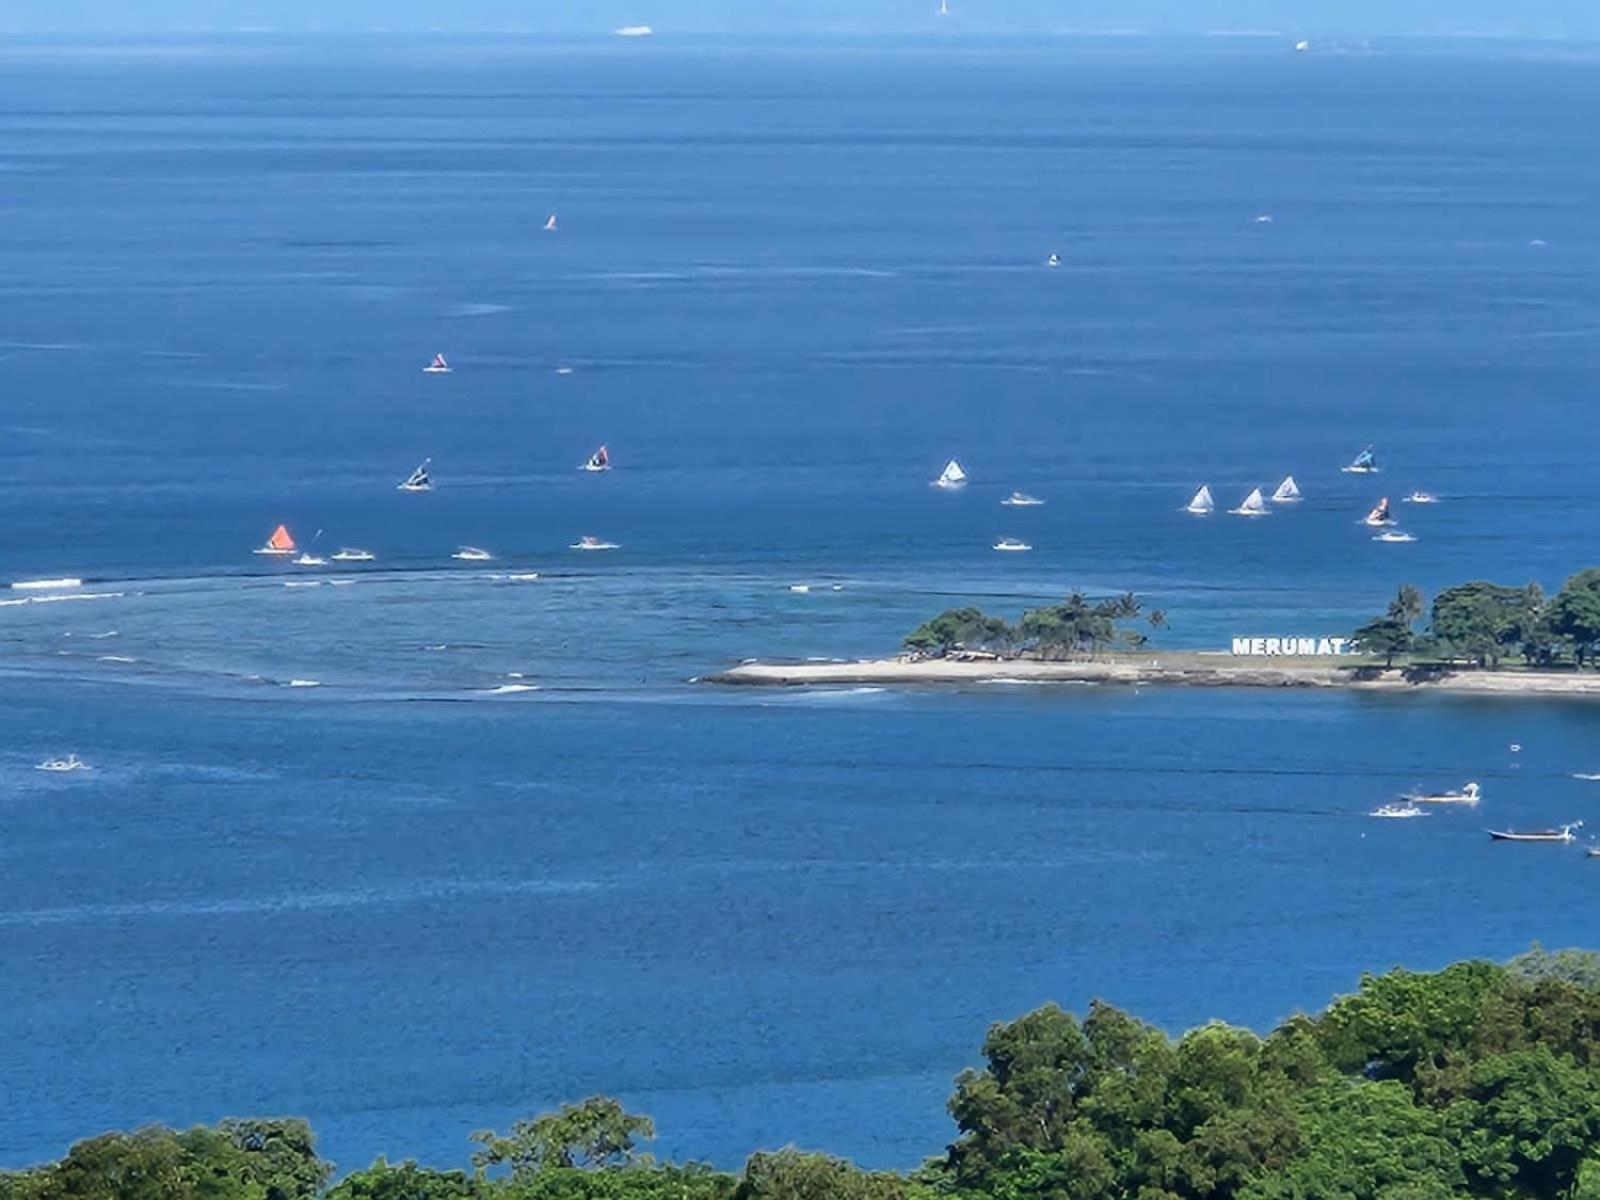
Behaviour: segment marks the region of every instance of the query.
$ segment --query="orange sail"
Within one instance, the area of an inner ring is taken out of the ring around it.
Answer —
[[[268,546],[273,549],[286,552],[293,551],[296,547],[293,539],[285,525],[280,524],[273,533],[268,542]]]

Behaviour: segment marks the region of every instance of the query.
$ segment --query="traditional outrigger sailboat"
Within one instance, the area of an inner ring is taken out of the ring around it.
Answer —
[[[1541,830],[1524,832],[1488,830],[1489,837],[1494,840],[1522,842],[1570,843],[1576,840],[1575,830],[1583,826],[1582,820],[1562,825],[1556,829]]]
[[[257,555],[286,556],[296,552],[296,543],[284,524],[279,524],[265,544],[254,551]]]
[[[1184,511],[1197,515],[1207,515],[1214,511],[1215,503],[1211,492],[1208,486],[1202,485],[1191,500],[1185,507]]]
[[[451,373],[451,368],[442,353],[436,353],[430,363],[423,368],[424,373]]]
[[[1267,507],[1260,488],[1255,488],[1236,508],[1229,510],[1232,515],[1255,517],[1269,515],[1270,511]]]
[[[1372,527],[1380,527],[1394,524],[1388,497],[1383,497],[1363,519],[1363,523]]]
[[[558,230],[557,217],[555,214],[550,214],[542,229],[547,232],[554,232]]]
[[[953,459],[948,462],[938,478],[933,482],[933,486],[948,490],[955,489],[965,486],[968,478],[965,472],[957,460]]]
[[[431,457],[423,461],[411,474],[408,478],[398,485],[398,490],[409,492],[426,492],[431,491],[433,487],[429,470],[431,463]]]
[[[1293,503],[1301,501],[1303,497],[1294,477],[1290,475],[1285,477],[1276,490],[1271,498],[1274,503]]]
[[[1367,474],[1378,473],[1379,469],[1375,459],[1373,450],[1370,446],[1358,454],[1353,461],[1341,469],[1344,473]]]
[[[1419,792],[1402,794],[1399,798],[1410,803],[1476,805],[1480,799],[1480,785],[1476,782],[1468,782],[1459,790],[1434,793]]]
[[[587,472],[604,472],[610,470],[610,460],[606,445],[601,445],[589,458],[581,468]]]

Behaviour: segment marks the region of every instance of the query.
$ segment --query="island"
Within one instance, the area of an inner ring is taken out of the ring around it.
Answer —
[[[1427,608],[1419,588],[1402,585],[1383,613],[1342,638],[1236,638],[1228,650],[1153,650],[1149,632],[1169,628],[1165,612],[1150,610],[1133,594],[1094,599],[1075,591],[1059,603],[1027,611],[1015,624],[972,607],[947,610],[907,634],[899,655],[847,662],[749,662],[702,678],[713,684],[768,686],[884,685],[957,685],[1006,682],[1295,688],[1341,688],[1396,692],[1444,692],[1489,695],[1600,697],[1600,673],[1592,669],[1600,648],[1600,567],[1574,574],[1556,594],[1548,597],[1536,583],[1518,587],[1475,581],[1442,590]],[[1416,628],[1426,612],[1430,618],[1424,630]]]

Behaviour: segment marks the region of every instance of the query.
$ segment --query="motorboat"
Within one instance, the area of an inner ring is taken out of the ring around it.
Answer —
[[[933,486],[948,490],[952,490],[964,487],[968,480],[967,475],[957,460],[953,459],[948,462],[938,478],[933,482]]]
[[[1007,537],[999,540],[992,547],[995,551],[1016,553],[1031,551],[1031,545],[1016,539]]]
[[[36,769],[42,771],[54,773],[67,773],[90,770],[90,766],[74,753],[64,758],[55,758],[47,759],[37,764]]]
[[[423,373],[437,374],[450,373],[452,369],[441,352],[437,353],[429,363],[423,369]]]
[[[1387,497],[1382,497],[1363,519],[1363,523],[1370,527],[1381,527],[1394,524],[1391,508]]]
[[[1362,451],[1348,464],[1341,469],[1344,473],[1363,474],[1374,474],[1379,472],[1373,449],[1369,447]]]
[[[474,562],[492,561],[494,556],[487,550],[470,546],[461,546],[451,556],[454,560]]]
[[[1391,543],[1411,543],[1417,540],[1414,535],[1397,529],[1389,529],[1373,536],[1372,541]]]
[[[369,562],[374,561],[375,555],[369,551],[357,548],[343,548],[331,556],[333,561],[340,562]]]
[[[1468,782],[1458,790],[1435,793],[1425,793],[1421,792],[1404,794],[1399,798],[1411,804],[1442,804],[1475,805],[1480,801],[1480,785],[1476,782]]]
[[[298,566],[322,566],[327,565],[327,559],[313,554],[307,549],[291,561]]]
[[[1258,488],[1253,490],[1236,508],[1229,510],[1230,514],[1250,517],[1257,517],[1268,515],[1270,511],[1267,507],[1262,491]]]
[[[1391,804],[1383,805],[1372,811],[1369,815],[1377,818],[1398,819],[1405,819],[1423,817],[1430,815],[1426,810],[1413,803],[1403,804]]]
[[[1414,491],[1403,498],[1403,502],[1414,504],[1434,504],[1438,502],[1438,498],[1433,494],[1422,491]]]
[[[1020,491],[1014,491],[1000,503],[1004,506],[1013,507],[1031,507],[1044,505],[1045,501]]]
[[[604,472],[610,469],[609,451],[605,445],[601,445],[589,458],[582,467],[584,471],[593,473]]]
[[[607,551],[619,548],[618,544],[587,535],[586,535],[569,547],[574,550],[585,551]]]
[[[1285,477],[1273,494],[1271,498],[1274,503],[1295,503],[1302,500],[1303,496],[1293,476],[1291,475]]]
[[[398,486],[398,490],[415,493],[432,491],[433,486],[430,472],[431,458],[427,458],[403,481]]]
[[[278,556],[286,556],[294,553],[297,547],[292,536],[284,525],[280,524],[273,532],[265,544],[254,551],[257,555]]]
[[[1570,843],[1576,840],[1575,830],[1581,827],[1583,823],[1579,821],[1562,825],[1555,829],[1551,829],[1521,832],[1488,830],[1489,835],[1493,840],[1521,842]]]
[[[1208,486],[1202,485],[1185,507],[1184,511],[1196,515],[1207,515],[1213,512],[1215,507],[1215,502]]]

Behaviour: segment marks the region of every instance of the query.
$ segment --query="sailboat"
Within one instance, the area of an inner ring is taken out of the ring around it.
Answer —
[[[1469,782],[1459,789],[1441,792],[1416,792],[1404,794],[1399,798],[1409,803],[1475,805],[1479,803],[1481,792],[1480,785],[1476,782]]]
[[[601,445],[587,460],[582,469],[588,472],[604,472],[610,469],[609,455],[606,445]]]
[[[303,566],[320,566],[327,565],[327,559],[314,554],[309,550],[304,550],[293,561],[294,565]]]
[[[423,461],[411,474],[408,478],[398,485],[398,490],[409,492],[426,492],[431,491],[433,487],[429,470],[431,463],[431,457]]]
[[[1372,527],[1388,526],[1394,523],[1389,502],[1387,497],[1383,497],[1363,519],[1363,523]]]
[[[1202,485],[1191,500],[1185,507],[1184,511],[1197,515],[1207,515],[1214,511],[1215,504],[1212,494],[1207,485]]]
[[[940,0],[940,6],[937,14],[942,17],[950,15],[948,4],[948,0]]]
[[[274,531],[265,544],[254,551],[257,555],[286,556],[295,552],[296,545],[292,536],[284,525],[280,524]]]
[[[1373,449],[1369,447],[1362,451],[1347,465],[1340,469],[1345,473],[1367,474],[1378,473],[1379,469],[1376,463]]]
[[[938,478],[933,482],[933,486],[948,490],[964,487],[967,482],[967,475],[957,460],[952,459],[947,464]]]
[[[1285,477],[1276,490],[1271,498],[1274,503],[1295,503],[1303,499],[1302,494],[1291,474]]]
[[[436,353],[430,363],[423,368],[424,373],[451,373],[451,368],[442,353]]]
[[[1047,259],[1047,266],[1054,268],[1060,266],[1061,260],[1058,254],[1052,252]]]
[[[557,218],[555,214],[550,214],[543,226],[543,230],[547,232],[556,232],[558,227]]]
[[[1265,500],[1260,489],[1256,488],[1245,498],[1237,508],[1229,510],[1231,514],[1250,517],[1257,517],[1269,514],[1270,510],[1267,508]]]
[[[1488,830],[1489,836],[1494,840],[1521,842],[1540,842],[1569,843],[1576,840],[1575,830],[1583,825],[1582,820],[1562,825],[1556,829],[1540,830],[1524,832]]]

